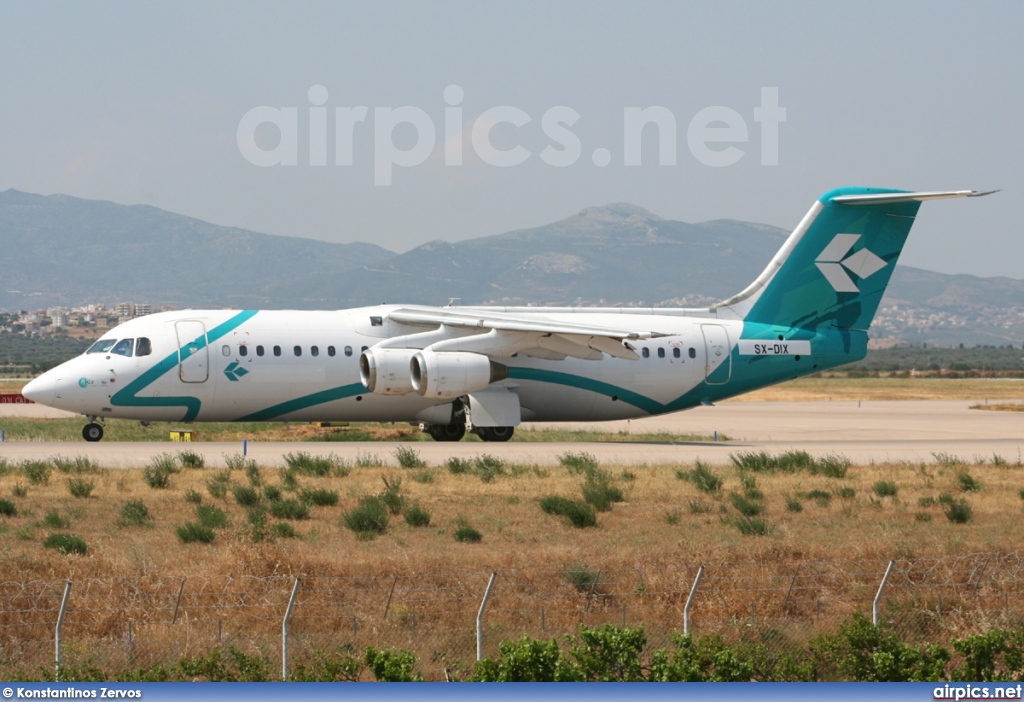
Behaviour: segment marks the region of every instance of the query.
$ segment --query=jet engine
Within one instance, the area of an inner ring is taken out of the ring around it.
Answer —
[[[412,387],[421,396],[432,399],[452,399],[481,390],[494,382],[508,377],[508,367],[492,361],[488,357],[477,353],[459,352],[436,352],[426,349],[411,356],[410,369]]]
[[[404,395],[414,391],[410,375],[410,362],[417,349],[403,349],[373,348],[365,351],[360,355],[359,362],[360,379],[368,391],[381,395]]]

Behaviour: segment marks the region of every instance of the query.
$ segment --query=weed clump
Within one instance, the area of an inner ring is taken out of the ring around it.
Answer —
[[[82,478],[68,478],[67,483],[68,489],[71,495],[76,498],[88,498],[91,494],[96,482]]]
[[[280,519],[285,519],[298,520],[307,518],[309,513],[309,509],[307,505],[299,499],[284,499],[270,503],[269,510],[271,515]]]
[[[695,486],[699,491],[711,494],[720,492],[723,485],[723,479],[706,466],[698,459],[693,469],[689,471],[676,470],[676,474],[677,478],[689,482]]]
[[[0,516],[10,517],[17,515],[17,510],[14,502],[4,499],[0,499]]]
[[[732,524],[744,535],[753,535],[760,536],[769,534],[772,530],[764,519],[751,516],[743,516],[732,520]]]
[[[456,457],[451,457],[446,462],[446,466],[451,474],[464,474],[472,472],[473,468],[473,464],[468,460]]]
[[[40,460],[25,460],[20,465],[21,471],[31,485],[47,485],[52,471],[52,467],[48,461]]]
[[[251,507],[257,505],[260,501],[260,493],[257,488],[249,485],[234,485],[230,488],[237,504],[244,507]]]
[[[306,504],[316,506],[334,506],[338,504],[339,496],[337,492],[324,488],[318,488],[316,489],[304,490],[299,493],[299,499]]]
[[[72,457],[56,456],[51,459],[52,464],[57,471],[63,474],[99,473],[100,469],[99,465],[90,458],[86,456],[78,456]]]
[[[593,507],[584,502],[571,500],[560,496],[548,496],[540,499],[540,507],[545,513],[566,517],[571,525],[578,528],[592,527],[596,525],[596,513]]]
[[[340,467],[344,466],[343,462],[334,454],[327,456],[314,456],[305,452],[287,453],[284,458],[288,469],[302,475],[309,477],[326,477],[334,472]],[[344,472],[347,476],[347,466]]]
[[[202,455],[190,450],[189,450],[178,453],[178,460],[182,467],[192,469],[201,469],[205,467],[205,460]]]
[[[847,458],[836,454],[832,454],[819,458],[813,457],[805,451],[790,451],[774,456],[762,451],[746,453],[732,454],[729,459],[740,471],[761,472],[778,472],[793,473],[799,471],[806,471],[815,475],[823,475],[827,477],[844,478],[851,463]]]
[[[980,492],[982,488],[980,481],[973,477],[965,470],[958,473],[957,478],[957,484],[961,492]]]
[[[201,504],[203,499],[202,495],[197,491],[193,489],[187,489],[184,496],[187,503],[194,504]]]
[[[693,514],[709,514],[712,510],[712,506],[703,500],[699,499],[693,499],[688,501],[688,509]]]
[[[85,541],[79,537],[66,534],[51,534],[46,538],[42,544],[43,548],[55,550],[64,555],[85,555],[87,552],[87,545]]]
[[[454,533],[454,539],[461,543],[479,543],[483,537],[482,533],[467,523],[462,523],[456,530]]]
[[[973,510],[969,502],[963,498],[950,499],[942,503],[942,508],[945,515],[950,522],[958,524],[964,524],[970,522],[973,517]]]
[[[117,525],[122,528],[130,526],[152,526],[153,519],[146,505],[141,501],[131,501],[122,506],[119,519]]]
[[[423,468],[427,467],[427,463],[419,457],[418,452],[413,448],[405,446],[399,446],[393,453],[399,467],[407,469],[414,468]]]
[[[504,460],[488,454],[484,454],[474,459],[474,464],[475,472],[482,482],[486,483],[490,483],[497,477],[505,474],[504,467]]]
[[[582,564],[575,564],[568,569],[563,573],[564,577],[580,592],[588,592],[595,588],[598,582],[600,575],[600,571],[591,569]]]
[[[224,457],[226,468],[229,471],[241,470],[243,471],[251,466],[255,466],[256,462],[252,459],[249,459],[241,454],[225,454]]]
[[[50,510],[44,517],[42,523],[44,526],[55,529],[65,529],[70,526],[70,522],[68,518],[63,516],[56,510]]]
[[[880,498],[889,497],[895,497],[898,492],[898,487],[895,482],[887,481],[878,481],[873,484],[872,489],[875,494]]]
[[[418,504],[414,504],[407,507],[403,512],[403,517],[408,525],[414,527],[422,527],[429,526],[431,518],[430,512]]]
[[[196,508],[195,513],[200,525],[213,529],[226,527],[228,523],[228,516],[226,512],[215,506],[199,504]]]
[[[272,534],[278,538],[298,538],[298,534],[292,524],[285,522],[279,522],[272,525]]]
[[[595,456],[586,452],[573,453],[572,451],[558,456],[559,463],[568,470],[570,474],[577,475],[590,475],[594,474],[598,467],[598,462]]]
[[[215,539],[215,533],[213,529],[198,523],[192,522],[188,522],[178,526],[175,529],[176,534],[183,543],[200,543],[209,544]]]
[[[730,493],[729,499],[732,505],[739,513],[745,517],[754,517],[762,513],[764,506],[759,502],[748,498],[737,493]]]
[[[170,477],[179,471],[175,458],[169,454],[161,454],[152,458],[150,465],[143,470],[143,477],[145,482],[153,489],[167,489],[170,485]]]
[[[386,531],[389,521],[389,511],[381,498],[377,496],[367,496],[359,499],[356,508],[342,515],[342,522],[344,526],[352,531],[361,538],[372,538],[378,534],[382,534]]]
[[[587,478],[582,487],[582,492],[585,502],[590,503],[597,511],[610,511],[613,503],[625,501],[622,490],[613,484],[610,475],[602,470],[595,469],[587,474]]]

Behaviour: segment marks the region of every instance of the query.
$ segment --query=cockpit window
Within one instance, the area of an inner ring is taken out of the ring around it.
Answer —
[[[131,357],[133,352],[134,339],[122,339],[111,349],[111,353],[124,356]]]
[[[114,345],[118,341],[115,339],[101,339],[92,345],[87,351],[88,354],[108,352]]]
[[[138,357],[150,355],[152,352],[152,348],[151,341],[145,337],[139,337],[136,342],[135,355]]]

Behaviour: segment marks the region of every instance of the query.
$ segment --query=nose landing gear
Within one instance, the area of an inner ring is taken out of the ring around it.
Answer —
[[[104,432],[102,425],[98,424],[95,416],[88,416],[89,423],[82,429],[82,435],[85,440],[89,442],[98,442],[103,438]]]

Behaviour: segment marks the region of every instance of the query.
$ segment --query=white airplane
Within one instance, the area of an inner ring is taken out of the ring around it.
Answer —
[[[105,418],[179,422],[238,421],[417,421],[437,441],[459,441],[469,429],[486,441],[507,441],[521,421],[593,421],[642,417],[686,409],[862,359],[867,354],[867,332],[922,201],[989,194],[976,191],[911,192],[859,187],[832,190],[818,199],[762,273],[741,293],[705,309],[376,306],[336,311],[183,310],[144,316],[114,327],[83,354],[31,380],[22,393],[34,402],[86,415],[85,440],[100,441]]]

